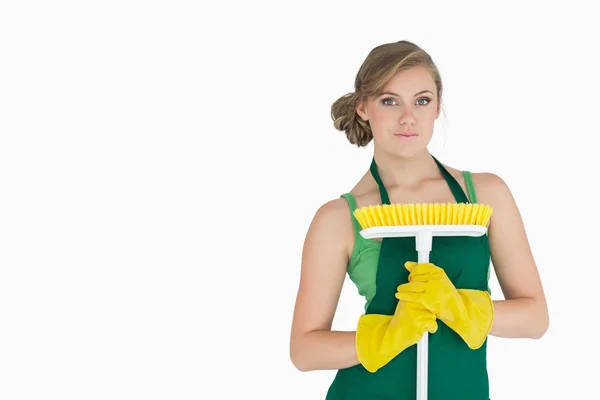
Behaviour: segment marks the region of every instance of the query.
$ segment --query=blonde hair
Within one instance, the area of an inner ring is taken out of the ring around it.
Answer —
[[[354,86],[354,92],[347,93],[334,102],[331,107],[331,116],[336,129],[345,133],[350,143],[362,147],[368,145],[373,138],[369,122],[365,121],[357,114],[356,109],[361,102],[367,99],[379,96],[386,82],[396,73],[417,66],[423,66],[429,70],[436,85],[438,101],[440,105],[443,88],[440,74],[437,67],[428,53],[412,42],[406,41],[399,42],[383,44],[372,49],[361,66],[356,76]]]

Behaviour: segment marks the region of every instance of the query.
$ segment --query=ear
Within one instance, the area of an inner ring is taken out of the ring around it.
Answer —
[[[356,111],[359,116],[365,121],[368,121],[368,116],[366,108],[366,105],[364,101],[363,101],[356,107]]]

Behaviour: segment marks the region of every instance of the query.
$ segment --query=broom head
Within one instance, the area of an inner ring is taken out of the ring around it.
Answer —
[[[359,208],[354,211],[354,215],[363,229],[378,227],[413,226],[464,225],[473,225],[486,228],[491,218],[492,209],[489,205],[474,203],[409,203],[407,204],[393,204],[375,205]]]

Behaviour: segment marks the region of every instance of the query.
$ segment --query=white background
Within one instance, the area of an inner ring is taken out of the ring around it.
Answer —
[[[355,149],[331,124],[330,103],[351,90],[356,72],[369,51],[381,43],[408,39],[427,49],[441,70],[445,85],[446,117],[441,117],[430,149],[441,161],[456,168],[497,173],[508,183],[519,205],[546,290],[552,326],[541,341],[489,338],[489,365],[492,399],[597,398],[597,359],[598,217],[597,197],[600,71],[596,14],[583,1],[514,3],[450,2],[240,2],[210,4],[176,1],[33,2],[8,0],[0,5],[0,394],[2,400],[37,399],[323,399],[334,371],[299,373],[288,360],[289,332],[298,282],[301,246],[313,213],[323,203],[349,190],[368,167],[373,149]],[[333,328],[353,330],[363,303],[349,282],[344,289]],[[501,294],[493,277],[495,299]]]

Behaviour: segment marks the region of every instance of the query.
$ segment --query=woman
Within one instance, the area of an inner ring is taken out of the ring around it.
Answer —
[[[429,380],[428,399],[433,400],[489,400],[489,387],[486,363],[487,335],[510,338],[540,338],[547,331],[549,321],[545,297],[520,214],[509,189],[501,178],[491,173],[471,173],[445,166],[430,154],[427,147],[440,113],[443,89],[439,71],[429,55],[412,42],[400,41],[379,46],[371,51],[356,75],[355,91],[339,98],[331,107],[335,128],[345,133],[350,143],[361,146],[374,142],[373,163],[351,191],[319,207],[309,228],[302,253],[301,276],[292,325],[290,351],[292,363],[301,371],[338,369],[327,395],[328,400],[355,399],[416,399],[416,344],[425,332],[429,332]],[[487,234],[481,237],[459,237],[435,238],[429,264],[416,265],[417,255],[412,238],[363,239],[359,234],[360,226],[351,213],[358,207],[388,203],[420,203],[481,202],[494,208]],[[330,331],[346,272],[365,298],[365,310],[353,332]],[[491,300],[488,285],[491,261],[506,300]]]

